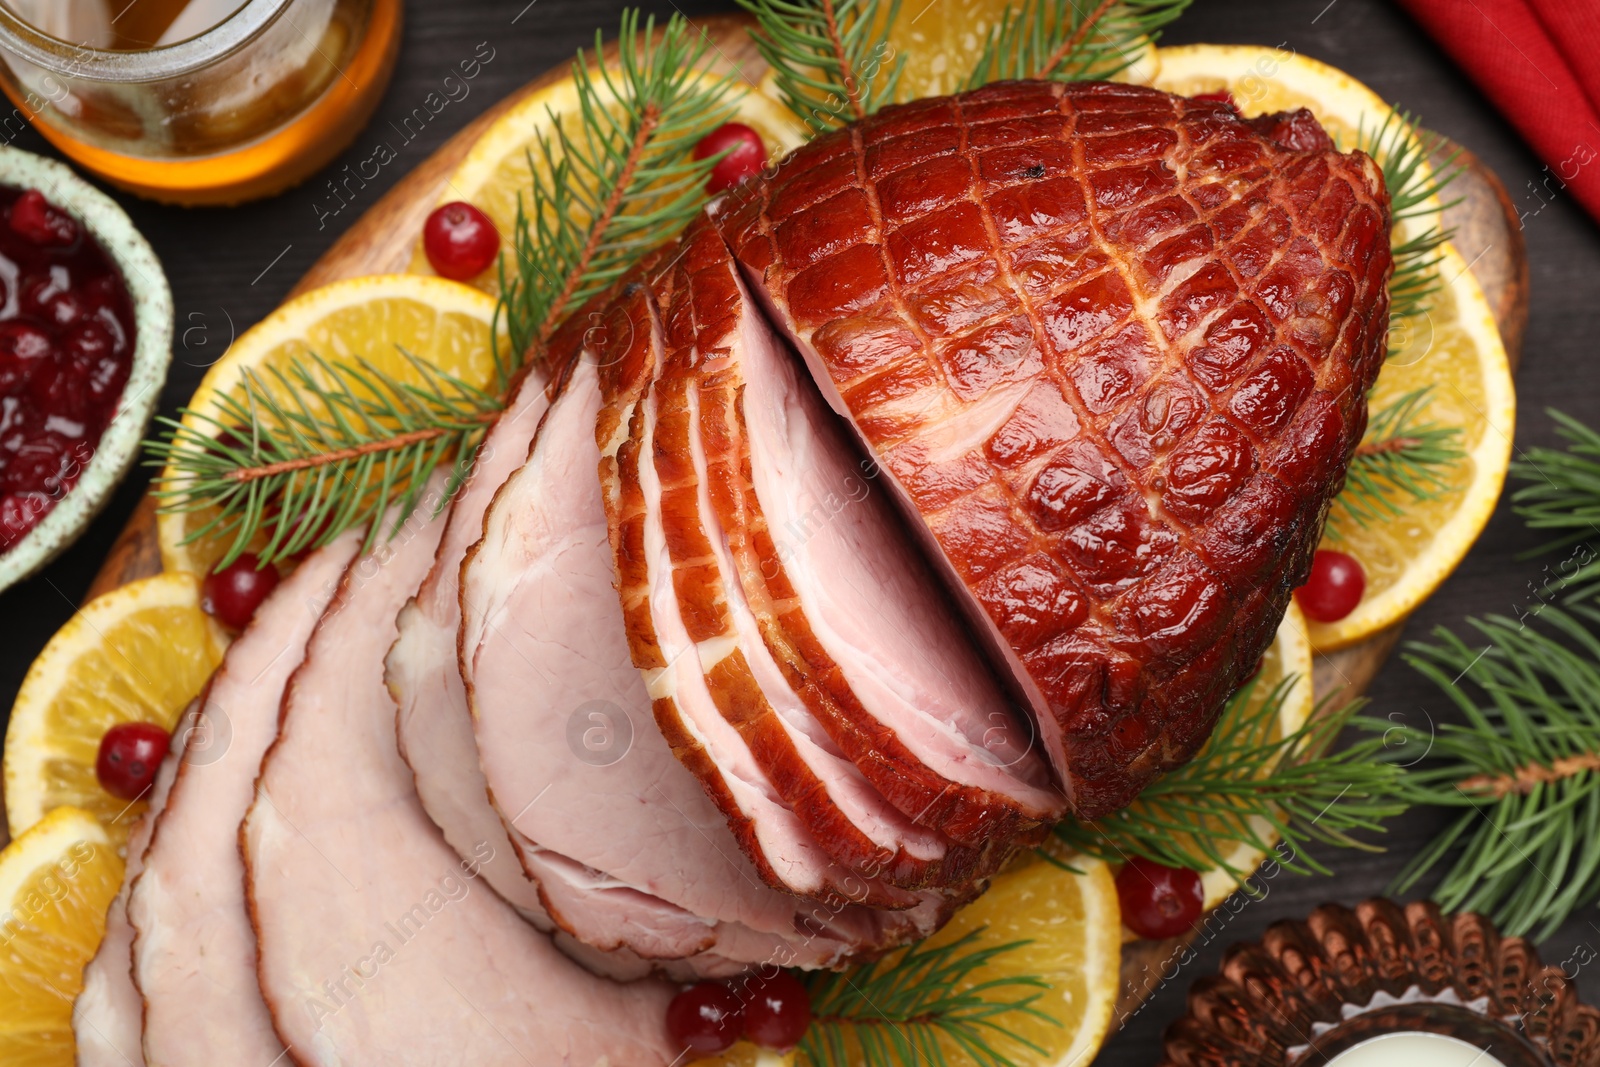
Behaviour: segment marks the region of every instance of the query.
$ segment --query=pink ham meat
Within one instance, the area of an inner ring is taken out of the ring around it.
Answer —
[[[483,516],[497,489],[524,461],[539,423],[548,407],[548,376],[535,371],[525,374],[476,454],[472,468],[453,501],[435,561],[417,593],[398,616],[398,638],[386,659],[386,682],[397,703],[397,731],[400,751],[413,773],[418,799],[449,842],[463,858],[478,856],[485,882],[543,930],[551,928],[536,886],[525,873],[506,830],[488,800],[487,786],[480,768],[455,649],[460,622],[460,569],[468,550],[481,535]]]
[[[144,1002],[144,1046],[149,1063],[161,1067],[231,1063],[270,1063],[283,1054],[256,981],[256,944],[246,908],[238,830],[255,794],[254,783],[262,758],[277,733],[279,705],[290,673],[299,665],[313,628],[341,575],[358,550],[362,535],[354,530],[307,558],[258,610],[249,628],[235,640],[201,697],[199,715],[164,809],[157,819],[142,872],[132,884],[127,913],[136,932],[132,947],[134,979]]]
[[[149,844],[154,823],[165,806],[178,766],[178,751],[169,752],[151,788],[149,807],[129,833],[124,885],[109,907],[104,935],[96,954],[85,967],[83,987],[72,1008],[77,1067],[140,1067],[144,1066],[142,1002],[131,972],[134,929],[128,918],[127,905],[131,887],[143,869],[143,858]],[[172,736],[179,748],[191,731],[193,704]]]
[[[1366,423],[1365,395],[1382,361],[1388,312],[1389,204],[1378,167],[1362,153],[1339,154],[1308,112],[1244,121],[1227,106],[1120,84],[1017,82],[891,108],[797,150],[771,175],[740,187],[712,211],[774,321],[797,345],[833,409],[850,420],[990,649],[1035,713],[1042,741],[1080,816],[1095,817],[1127,802],[1158,772],[1187,760],[1205,740],[1224,701],[1270,643],[1294,586],[1304,580],[1328,508]]]
[[[693,430],[657,448],[657,465],[683,451],[696,461],[714,545],[724,574],[737,573],[728,602],[755,627],[742,641],[754,659],[779,668],[791,691],[804,694],[803,709],[791,712],[862,769],[880,803],[969,847],[946,849],[936,884],[959,885],[987,872],[1020,840],[1060,815],[1065,802],[1051,785],[1049,767],[1032,749],[1028,717],[1014,709],[972,643],[937,579],[906,546],[909,533],[841,425],[826,409],[751,299],[726,251],[720,261],[692,274],[666,315],[669,363],[657,386],[688,377]],[[732,313],[709,332],[691,312],[709,304]],[[786,765],[768,769],[777,781],[794,776]],[[877,858],[887,871],[906,862]],[[680,601],[694,587],[679,581]]]
[[[577,935],[607,948],[620,941],[659,960],[679,958],[715,971],[719,962],[754,963],[776,958],[802,966],[831,966],[859,948],[884,945],[883,921],[860,909],[821,910],[763,886],[692,777],[675,762],[650,719],[644,686],[630,662],[615,597],[604,510],[594,472],[598,457],[592,432],[599,399],[594,365],[580,361],[546,417],[528,462],[502,486],[485,520],[483,538],[463,566],[461,671],[474,714],[480,760],[496,805],[510,825],[532,871],[552,853],[585,866],[604,900],[553,899],[552,884],[541,877],[546,906]]]
[[[481,881],[477,865],[459,858],[422,809],[395,744],[394,705],[383,684],[383,659],[396,637],[395,618],[431,567],[443,522],[422,522],[435,496],[389,545],[349,566],[285,694],[280,732],[262,767],[255,801],[241,831],[250,906],[258,938],[260,988],[291,1059],[305,1067],[417,1064],[452,1067],[626,1064],[648,1067],[672,1062],[662,1023],[671,988],[653,981],[623,985],[595,977],[567,959]]]

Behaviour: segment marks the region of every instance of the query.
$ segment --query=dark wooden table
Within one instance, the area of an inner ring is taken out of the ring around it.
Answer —
[[[407,170],[493,101],[591,41],[596,27],[614,28],[621,0],[411,0],[399,70],[371,127],[327,173],[274,200],[239,208],[190,210],[153,205],[118,195],[167,265],[178,315],[175,363],[162,403],[168,413],[183,402],[232,337],[267,313],[344,227]],[[1520,377],[1519,447],[1554,442],[1547,405],[1600,424],[1600,369],[1594,334],[1600,290],[1600,232],[1553,180],[1510,128],[1403,13],[1383,0],[1199,0],[1167,36],[1167,42],[1251,43],[1288,47],[1341,67],[1476,153],[1500,174],[1523,213],[1533,282],[1530,322]],[[1154,1062],[1163,1026],[1181,1011],[1188,982],[1214,969],[1226,944],[1256,937],[1272,920],[1303,915],[1322,900],[1354,901],[1381,892],[1400,864],[1443,826],[1434,814],[1417,811],[1393,824],[1382,854],[1324,851],[1321,858],[1338,872],[1334,879],[1281,876],[1267,883],[1265,897],[1240,907],[1115,1035],[1098,1062],[1129,1065]],[[130,479],[86,536],[44,573],[0,595],[0,708],[7,708],[30,662],[54,630],[69,618],[145,486],[143,472]],[[1412,618],[1410,634],[1459,623],[1467,613],[1511,613],[1530,601],[1541,564],[1516,558],[1539,540],[1503,505],[1461,570]],[[410,112],[484,42],[494,52],[466,96],[447,105],[353,202],[341,208],[326,181],[339,167],[366,159],[388,125]],[[1398,661],[1390,663],[1371,690],[1374,712],[1421,721],[1446,711],[1432,686]],[[1591,907],[1542,946],[1547,960],[1590,959],[1600,941],[1600,913]],[[689,16],[733,8],[731,3],[684,0]],[[31,151],[50,151],[28,130],[13,142]],[[641,0],[646,9],[669,15],[672,4]]]

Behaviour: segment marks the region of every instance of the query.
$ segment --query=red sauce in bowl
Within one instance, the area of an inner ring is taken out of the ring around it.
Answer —
[[[0,187],[0,553],[10,548],[47,515],[80,479],[112,418],[130,374],[135,343],[134,313],[125,283],[113,261],[77,221],[48,202],[38,191]]]

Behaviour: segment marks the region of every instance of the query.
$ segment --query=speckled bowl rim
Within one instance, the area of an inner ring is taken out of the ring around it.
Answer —
[[[112,419],[77,483],[41,522],[8,551],[0,555],[0,591],[40,570],[81,535],[137,459],[142,439],[158,403],[170,367],[174,314],[170,286],[153,250],[118,204],[59,162],[7,146],[0,146],[0,185],[36,189],[83,224],[117,266],[127,286],[134,314],[136,339],[131,371]]]

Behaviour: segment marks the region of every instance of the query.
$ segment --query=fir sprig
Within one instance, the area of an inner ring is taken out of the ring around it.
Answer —
[[[1512,498],[1516,510],[1532,529],[1553,532],[1557,537],[1530,554],[1567,553],[1548,582],[1548,591],[1588,599],[1600,590],[1600,559],[1586,542],[1600,538],[1600,433],[1561,411],[1548,411],[1558,434],[1569,443],[1562,449],[1535,447],[1525,450],[1511,466],[1512,476],[1528,484],[1517,490]]]
[[[1408,112],[1391,111],[1375,126],[1361,128],[1355,147],[1367,153],[1380,165],[1390,197],[1392,218],[1397,238],[1405,221],[1435,216],[1447,205],[1438,199],[1463,169],[1458,162],[1460,150],[1443,153],[1443,136],[1420,129]],[[1442,247],[1453,234],[1436,221],[1419,233],[1393,244],[1394,272],[1389,283],[1392,357],[1398,350],[1394,342],[1407,321],[1424,314],[1442,286],[1438,272]]]
[[[322,544],[398,505],[397,524],[408,518],[435,463],[471,455],[522,362],[543,357],[542,347],[563,319],[690,221],[706,201],[705,177],[717,158],[695,161],[692,147],[731,114],[730,81],[697,72],[707,46],[682,17],[674,15],[657,38],[654,20],[624,13],[615,63],[601,64],[580,51],[573,68],[578,98],[576,113],[555,119],[555,134],[538,142],[538,167],[530,156],[530,199],[511,238],[512,255],[501,259],[502,295],[495,314],[495,389],[484,393],[408,357],[418,384],[392,376],[367,361],[335,366],[316,357],[247,381],[223,401],[220,416],[181,411],[196,427],[162,419],[164,431],[146,445],[153,464],[168,466],[174,473],[157,494],[165,511],[206,514],[187,540],[220,538],[228,543],[222,566],[259,541],[259,556],[267,563]],[[227,443],[249,439],[248,449]]]
[[[900,11],[901,0],[742,0],[740,0],[737,1],[758,20],[754,38],[760,53],[773,69],[779,99],[816,134],[862,119],[892,101],[907,59],[890,57],[888,33]]]
[[[1275,738],[1284,703],[1295,685],[1310,683],[1291,676],[1261,694],[1258,680],[1247,683],[1230,698],[1211,737],[1193,760],[1150,784],[1132,805],[1090,824],[1069,818],[1056,828],[1055,838],[1070,850],[1117,863],[1138,855],[1168,866],[1224,871],[1241,881],[1250,873],[1235,868],[1227,857],[1233,846],[1246,845],[1263,854],[1277,849],[1280,864],[1293,872],[1328,872],[1306,849],[1313,843],[1373,850],[1353,834],[1381,830],[1383,822],[1408,806],[1398,797],[1401,769],[1375,758],[1384,745],[1383,737],[1366,737],[1335,753],[1329,747],[1357,709],[1354,703],[1332,713],[1319,707],[1299,729]]]
[[[733,115],[732,81],[699,72],[708,45],[681,16],[674,16],[656,41],[653,17],[640,29],[638,11],[624,12],[615,64],[600,64],[601,39],[597,31],[594,62],[580,50],[572,69],[579,104],[574,113],[549,115],[554,137],[539,134],[537,151],[529,156],[530,181],[513,233],[513,255],[500,260],[502,306],[513,351],[534,357],[566,315],[620,277],[645,252],[668,243],[704,206],[707,175],[718,159],[694,160],[693,145]]]
[[[816,972],[806,977],[814,1019],[799,1048],[810,1067],[900,1067],[911,1064],[944,1065],[950,1060],[938,1043],[941,1038],[959,1047],[977,1067],[1007,1067],[1019,1052],[1043,1055],[1045,1051],[1009,1027],[1008,1020],[1024,1015],[1049,1023],[1055,1022],[1033,1005],[1050,989],[1047,982],[1028,974],[973,982],[974,973],[1030,942],[1021,941],[986,947],[980,944],[983,927],[944,945],[923,942],[889,957],[839,973]]]
[[[1465,721],[1413,726],[1380,725],[1429,753],[1428,761],[1407,773],[1405,793],[1413,802],[1458,810],[1461,815],[1405,867],[1392,889],[1403,893],[1449,860],[1444,876],[1430,894],[1446,909],[1486,912],[1508,934],[1547,937],[1576,909],[1600,898],[1600,766],[1600,609],[1582,602],[1568,610],[1546,605],[1531,623],[1501,616],[1467,620],[1484,645],[1475,648],[1447,629],[1435,630],[1433,643],[1410,643],[1403,658],[1440,688]]]
[[[1449,472],[1466,456],[1459,444],[1461,428],[1421,421],[1432,387],[1425,387],[1404,394],[1373,415],[1365,438],[1353,454],[1344,489],[1336,499],[1336,506],[1363,528],[1404,516],[1406,510],[1396,500],[1402,497],[1415,502],[1433,499],[1455,487]],[[1330,526],[1329,535],[1338,540],[1337,528]]]
[[[1100,0],[1092,6],[1084,0],[1029,0],[1008,9],[988,36],[979,59],[963,87],[969,89],[1005,79],[1043,79],[1075,81],[1111,78],[1136,63],[1146,46],[1160,36],[1160,29],[1177,18],[1192,0]]]
[[[368,526],[367,548],[381,536],[377,518],[391,507],[399,508],[394,529],[411,513],[432,470],[449,457],[469,455],[502,405],[499,399],[402,351],[416,375],[416,383],[402,383],[366,362],[336,364],[312,354],[309,363],[291,362],[286,368],[268,367],[266,380],[248,370],[239,389],[221,397],[218,416],[196,415],[196,426],[161,417],[167,432],[147,445],[149,466],[173,465],[183,471],[182,485],[158,487],[154,494],[166,511],[209,514],[190,536],[227,543],[219,567],[228,565],[262,535],[267,541],[257,552],[266,563],[293,556],[354,526]],[[447,486],[446,499],[453,494],[462,472],[460,467]]]

